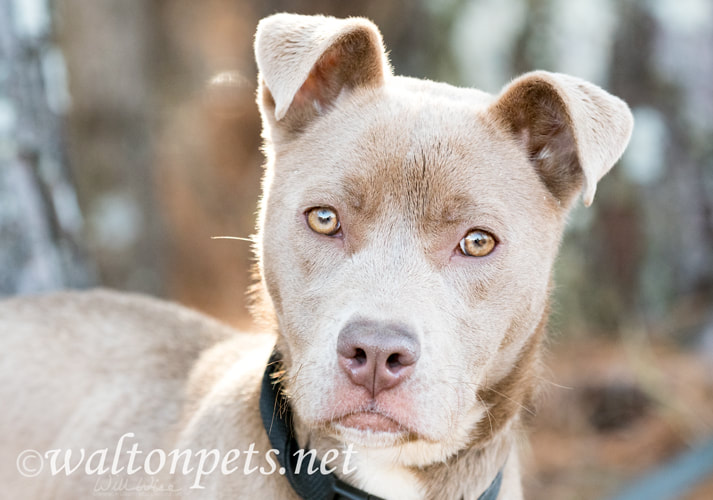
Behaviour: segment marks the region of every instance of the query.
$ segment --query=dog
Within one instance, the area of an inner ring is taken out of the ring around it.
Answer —
[[[4,498],[73,499],[105,494],[121,498],[143,495],[220,499],[249,498],[522,499],[518,455],[524,418],[537,390],[553,266],[568,212],[581,193],[585,206],[592,203],[597,183],[617,161],[629,141],[634,119],[625,103],[592,84],[571,76],[540,71],[519,76],[497,95],[435,82],[393,75],[377,27],[366,19],[276,14],[260,21],[255,42],[266,163],[255,244],[259,276],[256,307],[271,326],[263,333],[241,333],[186,308],[143,296],[101,290],[9,299],[0,305],[0,390],[4,409],[0,414],[0,478]]]

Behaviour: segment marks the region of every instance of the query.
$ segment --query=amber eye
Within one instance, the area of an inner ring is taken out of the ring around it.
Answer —
[[[306,211],[307,222],[309,226],[314,232],[328,236],[332,236],[339,232],[340,228],[340,223],[336,211],[327,207],[316,207]]]
[[[460,242],[460,248],[463,254],[467,256],[478,257],[482,257],[491,253],[494,249],[497,243],[497,241],[493,235],[483,230],[475,229],[469,232]]]

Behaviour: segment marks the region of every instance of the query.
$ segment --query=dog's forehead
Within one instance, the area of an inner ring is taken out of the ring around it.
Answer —
[[[526,157],[506,131],[499,128],[486,111],[494,98],[481,91],[457,88],[444,84],[395,76],[386,86],[375,91],[364,92],[343,100],[300,140],[300,156],[289,162],[299,166],[305,189],[333,195],[342,203],[365,216],[383,214],[386,206],[420,222],[439,224],[467,216],[474,211],[509,212],[514,200],[537,196],[541,198],[546,193]]]

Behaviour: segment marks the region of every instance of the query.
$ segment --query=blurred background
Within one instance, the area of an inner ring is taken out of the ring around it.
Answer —
[[[637,120],[631,144],[620,164],[601,182],[593,207],[574,210],[558,263],[546,378],[541,402],[533,419],[525,481],[529,499],[607,498],[651,468],[699,446],[713,435],[713,2],[700,0],[365,0],[357,3],[321,0],[151,0],[0,0],[0,295],[99,285],[171,298],[244,328],[252,325],[245,306],[252,259],[249,242],[210,239],[213,235],[251,236],[262,171],[252,41],[258,19],[279,11],[369,16],[381,29],[396,73],[496,91],[517,75],[535,68],[563,72],[586,78],[628,101]],[[679,494],[679,498],[713,499],[712,477]],[[230,85],[212,93],[205,89],[212,76],[230,70]]]

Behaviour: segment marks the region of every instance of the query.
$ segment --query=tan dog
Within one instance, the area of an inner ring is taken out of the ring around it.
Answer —
[[[344,482],[369,494],[388,499],[475,499],[492,486],[499,486],[499,498],[521,498],[517,445],[522,409],[529,406],[538,381],[540,346],[545,333],[552,269],[567,213],[579,192],[589,206],[598,182],[624,152],[633,120],[626,104],[590,83],[560,74],[533,72],[514,80],[498,95],[392,75],[377,28],[367,20],[279,14],[262,20],[255,41],[260,76],[259,103],[263,119],[267,161],[257,243],[263,313],[274,320],[274,333],[242,335],[196,313],[148,298],[102,291],[10,300],[0,306],[0,397],[0,480],[3,498],[77,499],[97,494],[132,497],[139,492],[195,498],[297,498],[294,488],[275,468],[277,455],[266,433],[276,422],[264,422],[259,412],[262,374],[275,343],[293,422],[289,422],[301,448],[312,449]],[[48,471],[52,460],[83,448],[91,456],[73,473]],[[192,451],[194,471],[170,470],[171,450]],[[131,444],[138,446],[141,471],[128,471]],[[286,402],[272,399],[277,421]],[[102,473],[101,464],[118,469]]]

